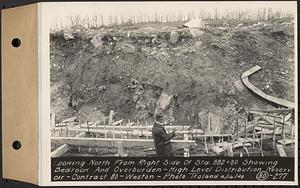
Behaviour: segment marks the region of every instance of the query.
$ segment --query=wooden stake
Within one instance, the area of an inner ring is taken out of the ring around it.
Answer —
[[[149,139],[148,133],[147,135],[146,133],[146,138]],[[145,122],[146,126],[148,126],[147,121]]]
[[[89,132],[89,124],[87,120],[87,129],[88,131],[86,132]]]
[[[255,140],[254,142],[255,138],[255,127],[253,125],[253,144],[252,142],[253,146],[254,149],[255,146]]]
[[[115,125],[113,125],[113,140],[115,137]]]
[[[206,137],[204,137],[205,150],[207,154],[208,153],[208,149],[207,144]]]
[[[292,123],[291,124],[291,139],[294,140],[294,135]],[[293,148],[293,144],[294,144],[292,141],[291,145]]]
[[[98,138],[99,134],[100,133],[96,133],[96,138]],[[98,124],[96,122],[96,129],[98,129]]]
[[[239,137],[239,130],[238,117],[236,120],[236,124],[237,136],[237,141]]]
[[[117,146],[118,150],[118,155],[121,157],[125,156],[124,155],[123,142],[122,141],[118,141],[117,143],[118,147]]]
[[[283,114],[283,119],[282,123],[283,121],[282,130],[282,140],[285,140],[285,129],[284,131],[285,127],[285,114]],[[285,144],[282,146],[285,147]]]
[[[184,157],[189,157],[189,148],[184,148]]]
[[[66,137],[68,137],[68,127],[66,127]]]
[[[111,125],[113,121],[113,116],[114,112],[115,111],[111,110],[109,115],[108,126],[110,126]]]
[[[51,121],[50,119],[51,123],[51,127],[55,127],[55,120],[56,122],[55,117],[55,113],[50,113],[50,117]]]
[[[276,119],[274,116],[273,130],[273,150],[275,150],[276,145],[275,141],[276,135],[275,129],[276,131]]]
[[[228,155],[229,157],[233,157],[233,151],[232,144],[228,144]]]
[[[209,112],[209,130],[211,137],[210,136],[211,142],[212,143],[214,144],[214,139],[213,141],[212,133],[211,120],[211,115]]]
[[[224,140],[223,135],[224,129],[223,120],[222,122],[222,117],[220,117],[221,133],[221,139],[223,143]]]
[[[244,124],[245,122],[244,129],[244,142],[243,142],[245,145],[246,137],[246,130],[247,124],[247,120],[248,119],[244,118]]]
[[[264,132],[263,130],[264,130],[261,126],[261,142],[260,149],[262,153],[263,149],[262,151],[263,140],[263,136]]]
[[[189,135],[188,134],[184,134],[184,140],[189,140]]]

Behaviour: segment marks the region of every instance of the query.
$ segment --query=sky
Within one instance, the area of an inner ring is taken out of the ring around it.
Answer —
[[[206,11],[213,11],[217,8],[220,10],[234,10],[238,9],[247,10],[254,10],[265,7],[271,8],[275,11],[279,9],[290,12],[296,14],[297,8],[296,0],[295,2],[287,1],[259,1],[255,2],[251,1],[233,2],[228,1],[228,2],[222,1],[224,2],[196,2],[192,1],[188,2],[181,2],[176,2],[51,2],[43,3],[43,9],[49,14],[52,25],[58,22],[62,22],[66,21],[68,16],[80,15],[82,17],[90,17],[101,14],[105,16],[112,15],[142,15],[153,14],[156,12],[171,13],[193,11],[205,10]]]

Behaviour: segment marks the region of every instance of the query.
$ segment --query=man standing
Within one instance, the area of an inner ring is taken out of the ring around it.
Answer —
[[[156,120],[155,121],[152,131],[152,135],[154,139],[154,143],[157,156],[162,157],[170,157],[174,156],[174,152],[171,145],[170,140],[175,136],[175,132],[168,134],[167,133],[164,127],[165,125],[164,121],[163,120],[163,115],[161,114],[157,114],[155,117]]]

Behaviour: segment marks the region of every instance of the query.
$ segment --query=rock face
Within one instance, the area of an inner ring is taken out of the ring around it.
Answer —
[[[92,39],[91,42],[94,47],[99,49],[100,48],[103,46],[102,37],[102,35],[100,34],[95,35]]]
[[[159,99],[156,104],[155,114],[158,114],[163,112],[168,109],[172,101],[173,97],[173,95],[168,95],[164,93],[162,93]]]
[[[170,43],[172,44],[176,44],[178,42],[180,35],[178,32],[174,31],[173,30],[170,34]]]
[[[193,38],[198,38],[204,34],[204,32],[199,30],[200,29],[193,28],[191,30],[190,28],[190,33]]]
[[[199,28],[179,28],[170,24],[166,27],[162,24],[156,24],[151,28],[139,28],[139,25],[120,27],[76,30],[76,29],[56,32],[50,34],[51,82],[51,108],[55,114],[58,121],[75,116],[81,121],[96,121],[103,116],[107,116],[110,110],[117,112],[115,119],[125,119],[145,121],[152,123],[156,111],[164,110],[164,118],[169,119],[175,118],[174,125],[185,125],[204,126],[202,130],[206,130],[207,112],[203,118],[200,112],[207,110],[214,114],[218,114],[216,109],[223,109],[228,103],[236,105],[233,111],[220,113],[224,119],[224,126],[232,127],[234,118],[228,118],[242,106],[246,109],[252,109],[252,103],[257,103],[261,109],[265,109],[265,102],[258,99],[242,87],[241,82],[234,82],[240,79],[240,75],[251,66],[258,63],[264,67],[263,71],[250,79],[256,87],[275,91],[271,94],[278,97],[282,96],[292,100],[294,89],[293,85],[294,73],[293,35],[286,34],[291,28],[274,23],[276,28],[268,30],[240,29],[229,28],[227,32],[221,32],[217,24],[203,30]],[[72,33],[69,37],[63,33]],[[215,34],[217,29],[221,35]],[[239,24],[235,22],[231,25]]]
[[[160,97],[159,98],[156,103],[155,114],[159,114],[163,113],[165,118],[170,122],[174,122],[173,111],[173,107],[174,97],[173,95],[169,95],[165,93],[161,93]]]
[[[234,82],[234,85],[237,91],[241,92],[244,91],[245,88],[242,82],[240,81],[242,80],[238,80]]]
[[[203,41],[197,41],[196,43],[195,41],[194,47],[197,49],[201,48],[203,43],[201,42]]]
[[[135,47],[129,44],[122,44],[124,45],[119,46],[120,50],[124,53],[126,54],[130,54],[134,53],[136,49],[135,48]]]
[[[64,36],[65,40],[69,40],[74,39],[74,37],[72,33],[67,31],[68,32],[64,32]]]

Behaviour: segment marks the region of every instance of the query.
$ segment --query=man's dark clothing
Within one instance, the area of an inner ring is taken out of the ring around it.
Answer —
[[[156,121],[155,122],[152,131],[152,135],[154,139],[154,143],[157,156],[163,157],[167,157],[174,156],[174,152],[171,144],[170,141],[175,135],[175,134],[173,131],[171,134],[167,134],[166,130],[165,129],[162,124]]]

